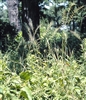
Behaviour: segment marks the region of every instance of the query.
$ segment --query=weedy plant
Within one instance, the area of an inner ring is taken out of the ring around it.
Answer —
[[[45,48],[43,53],[41,53],[37,46],[39,47],[39,45],[43,46],[42,44],[37,44],[35,47],[33,43],[30,49],[27,44],[29,43],[23,42],[26,45],[22,46],[24,50],[27,50],[24,46],[25,46],[27,47],[29,51],[27,53],[25,59],[20,59],[22,56],[21,57],[18,55],[18,51],[12,51],[11,53],[7,53],[4,55],[1,54],[0,63],[0,98],[3,100],[16,100],[14,99],[21,100],[60,100],[58,99],[67,100],[85,100],[86,98],[86,92],[85,86],[86,82],[85,73],[83,73],[84,68],[85,70],[85,65],[77,63],[77,62],[72,54],[70,55],[72,56],[68,56],[66,51],[67,47],[66,48],[67,42],[67,37],[68,39],[67,33],[65,36],[65,32],[60,34],[58,31],[54,30],[54,31],[49,29],[49,31],[45,34],[46,35],[41,37],[40,42],[41,43],[44,41],[44,46],[46,46],[47,46],[46,51],[46,52],[45,52]],[[59,45],[54,43],[58,41],[60,41],[61,45],[61,48],[56,46]],[[9,70],[8,66],[8,63],[11,62],[13,62]],[[85,50],[85,45],[84,47],[85,42],[84,40],[83,45],[83,50]],[[18,70],[20,70],[19,72],[18,74],[15,73],[17,69]],[[20,68],[20,67],[22,64],[23,66],[21,71]],[[12,66],[14,66],[14,70],[11,70]],[[18,50],[21,43],[19,42],[20,43],[17,49]],[[27,51],[24,51],[20,54],[26,53],[25,52]],[[53,35],[52,32],[56,34]],[[32,49],[33,46],[34,49]],[[56,51],[54,51],[55,48]],[[57,53],[57,58],[56,56]],[[17,65],[18,63],[18,67]]]
[[[7,63],[8,62],[7,59],[7,55],[3,56],[2,56],[0,52],[0,100],[16,100],[14,99],[19,100],[32,100],[31,94],[30,91],[28,84],[24,82],[20,76],[13,72],[8,68]]]
[[[60,31],[59,28],[55,29],[51,27],[51,23],[47,28],[43,26],[40,26],[41,35],[40,38],[40,43],[36,43],[35,39],[32,39],[28,42],[24,41],[24,40],[21,35],[21,32],[15,39],[18,43],[19,44],[15,45],[16,49],[10,50],[6,53],[4,55],[0,52],[0,99],[3,100],[86,100],[86,76],[85,72],[86,66],[85,68],[86,63],[85,63],[86,43],[86,39],[85,39],[79,44],[80,46],[82,42],[82,49],[81,49],[83,52],[79,61],[78,63],[74,55],[75,50],[76,46],[71,50],[69,50],[73,47],[72,43],[74,42],[74,44],[77,44],[76,37],[81,41],[79,37],[79,36],[74,33],[74,38],[70,37],[71,32],[67,31]],[[74,40],[73,42],[72,42],[72,38]],[[69,47],[72,45],[70,49]],[[70,44],[69,42],[70,39]]]

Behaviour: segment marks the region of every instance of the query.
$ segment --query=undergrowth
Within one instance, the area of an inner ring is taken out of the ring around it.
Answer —
[[[70,48],[71,42],[69,45],[67,41],[70,33],[68,33],[65,31],[62,32],[62,33],[58,31],[58,29],[53,31],[52,29],[48,28],[46,32],[46,27],[42,27],[41,29],[41,33],[40,44],[35,41],[36,40],[33,41],[25,42],[23,38],[22,40],[21,33],[16,37],[15,41],[18,41],[19,44],[16,46],[15,44],[16,49],[14,50],[10,50],[6,53],[4,54],[0,53],[0,100],[86,100],[86,70],[85,72],[86,66],[86,62],[85,58],[86,52],[86,39],[80,42],[79,46],[81,49],[82,53],[79,57],[79,59],[76,59],[75,55],[74,57],[74,52],[76,45],[71,51]],[[75,41],[76,43],[77,45],[77,41]]]

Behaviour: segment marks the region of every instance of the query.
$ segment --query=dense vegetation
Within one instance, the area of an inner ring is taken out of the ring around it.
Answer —
[[[78,25],[81,25],[80,21],[84,18],[86,9],[82,3],[81,1],[81,6],[77,7],[75,3],[71,2],[70,2],[68,6],[66,8],[62,7],[58,9],[60,9],[58,13],[54,16],[54,10],[55,12],[53,5],[49,12],[47,12],[48,10],[41,9],[43,16],[41,16],[40,23],[40,36],[39,41],[36,40],[34,36],[30,34],[30,27],[25,24],[24,28],[26,29],[28,34],[29,34],[29,41],[26,41],[22,34],[22,30],[17,33],[14,26],[9,23],[8,19],[4,20],[3,17],[0,21],[0,100],[86,100],[86,36],[85,38],[86,32],[86,26],[83,27],[83,33],[80,26]],[[55,20],[54,20],[55,16],[58,20],[58,18],[60,18],[55,25]],[[51,10],[52,14],[50,16],[49,13]],[[46,15],[46,19],[44,14],[48,14],[49,16]],[[73,26],[72,27],[71,23],[74,22]],[[64,26],[69,28],[65,28],[61,26]],[[75,24],[76,21],[77,25]],[[36,30],[35,33],[33,34],[36,34]],[[82,13],[82,18],[81,16]],[[48,17],[51,16],[50,18]],[[62,16],[64,17],[59,17]]]

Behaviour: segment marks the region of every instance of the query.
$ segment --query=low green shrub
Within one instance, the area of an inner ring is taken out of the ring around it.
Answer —
[[[61,59],[56,59],[53,54],[43,59],[39,56],[35,54],[28,52],[26,59],[26,65],[24,65],[24,70],[18,74],[17,74],[9,69],[7,65],[8,65],[8,55],[1,55],[0,62],[0,94],[2,99],[3,97],[3,100],[9,100],[9,99],[13,100],[17,99],[18,100],[61,100],[59,99],[64,100],[85,100],[86,98],[86,92],[85,94],[86,88],[85,90],[86,79],[82,69],[84,69],[84,65],[80,64],[78,64],[76,60],[72,57],[69,57],[69,59],[65,58],[66,59],[60,58]],[[12,65],[16,66],[15,64]]]
[[[13,72],[8,68],[7,63],[9,61],[5,60],[7,59],[7,55],[3,56],[3,58],[0,58],[0,99],[3,100],[16,100],[14,99],[19,100],[32,100],[30,89],[28,83],[23,81],[21,76],[20,76]]]

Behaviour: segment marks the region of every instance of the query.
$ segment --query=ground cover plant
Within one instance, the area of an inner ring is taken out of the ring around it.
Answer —
[[[86,74],[85,69],[86,63],[85,63],[86,43],[86,39],[83,40],[81,45],[82,49],[82,53],[80,59],[76,59],[73,54],[73,52],[70,52],[71,55],[67,55],[69,54],[65,51],[67,43],[67,36],[63,37],[61,37],[65,35],[65,32],[63,35],[56,31],[52,31],[54,32],[54,35],[53,35],[51,30],[50,32],[50,28],[46,34],[45,27],[43,27],[42,26],[41,31],[45,33],[45,36],[43,33],[41,36],[40,42],[42,44],[37,44],[35,41],[31,41],[28,43],[23,40],[21,36],[22,33],[20,32],[18,36],[14,39],[17,41],[21,41],[19,43],[19,45],[17,45],[17,49],[14,51],[12,51],[12,50],[4,54],[0,53],[0,99],[3,100],[49,100],[85,100],[86,98]],[[56,46],[58,45],[56,44],[59,43],[59,42],[63,43],[61,44],[61,48]],[[41,48],[42,52],[40,51],[40,47],[39,45],[43,46],[46,48]],[[19,47],[21,48],[20,50],[22,50],[22,54],[21,52],[19,56]],[[23,56],[26,51],[25,59],[24,56]],[[56,43],[55,45],[56,38],[58,42]],[[57,37],[55,37],[56,34]],[[44,45],[42,45],[43,42]],[[64,42],[61,41],[66,41]],[[27,51],[28,48],[28,53]],[[51,33],[51,37],[50,35]]]

